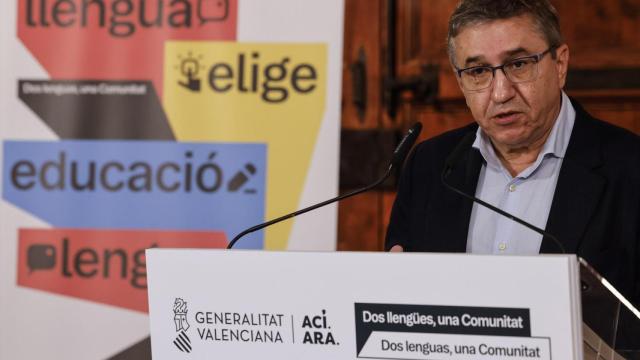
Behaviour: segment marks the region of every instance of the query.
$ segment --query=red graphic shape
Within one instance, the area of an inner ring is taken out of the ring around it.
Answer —
[[[170,248],[226,248],[227,240],[223,232],[169,231],[111,230],[63,229],[19,229],[18,285],[142,312],[148,312],[148,305],[146,283],[146,265],[144,250],[151,247]]]
[[[18,0],[18,37],[53,79],[151,80],[160,96],[162,96],[162,78],[164,58],[164,43],[168,40],[235,40],[237,27],[237,0],[23,0]]]

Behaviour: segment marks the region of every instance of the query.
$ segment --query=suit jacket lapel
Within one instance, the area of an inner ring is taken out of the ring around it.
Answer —
[[[597,206],[605,186],[605,179],[594,170],[601,165],[600,144],[598,135],[592,126],[592,119],[576,102],[572,102],[576,112],[576,118],[567,150],[560,172],[546,227],[546,231],[556,236],[568,253],[576,253],[585,230]],[[540,252],[545,253],[560,253],[556,245],[549,241],[543,241]]]
[[[465,252],[468,234],[469,224],[473,202],[454,192],[449,189],[445,189],[447,202],[446,206],[447,212],[447,221],[451,225],[446,227],[450,233],[441,235],[447,238],[448,246],[444,251],[453,252]],[[458,165],[453,168],[451,173],[448,178],[448,183],[468,194],[475,195],[479,175],[483,161],[481,154],[477,149],[470,147],[466,155]]]

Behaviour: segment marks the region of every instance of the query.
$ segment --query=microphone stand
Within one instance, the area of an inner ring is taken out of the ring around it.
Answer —
[[[365,187],[336,197],[311,206],[277,218],[261,224],[254,226],[243,231],[234,237],[227,247],[227,249],[231,249],[234,245],[241,237],[269,226],[305,213],[321,207],[367,191],[381,184],[390,176],[393,169],[393,164],[390,164],[385,174],[374,183]]]

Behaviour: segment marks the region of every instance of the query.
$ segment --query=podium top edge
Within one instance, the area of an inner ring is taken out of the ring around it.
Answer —
[[[331,255],[382,256],[391,256],[432,257],[436,256],[441,257],[459,257],[482,258],[506,258],[513,259],[520,258],[524,259],[555,258],[563,258],[578,261],[578,257],[574,254],[548,254],[526,255],[505,255],[483,254],[454,253],[440,252],[402,252],[364,251],[307,250],[279,250],[257,249],[235,249],[199,248],[150,248],[145,250],[147,253],[174,252],[178,253],[189,252],[216,253],[227,252],[231,254],[252,254],[261,253],[274,255],[275,254],[304,254]]]

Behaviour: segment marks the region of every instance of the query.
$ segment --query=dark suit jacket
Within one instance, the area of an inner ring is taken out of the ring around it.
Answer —
[[[568,253],[575,253],[585,259],[627,297],[640,305],[640,136],[593,118],[574,101],[576,119],[561,169],[545,230],[559,239]],[[422,142],[416,147],[406,164],[392,212],[386,240],[386,249],[400,243],[406,251],[439,252],[465,252],[472,205],[470,201],[444,187],[440,180],[445,159],[467,133],[476,131],[477,125],[473,124]],[[478,150],[469,146],[449,176],[447,181],[470,194],[474,194],[483,160]],[[546,239],[541,246],[541,253],[558,253],[559,248]]]

